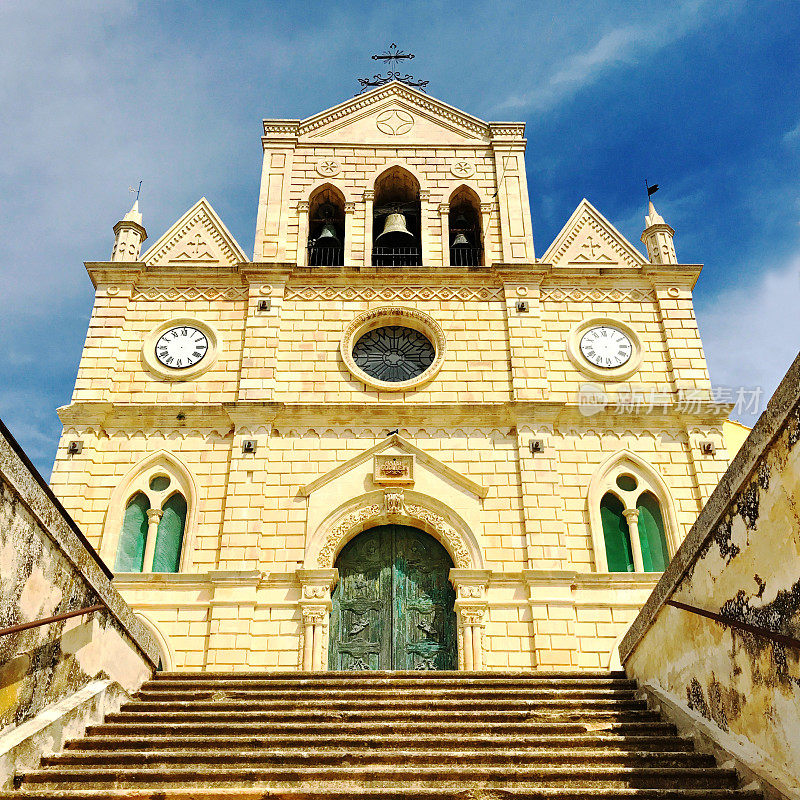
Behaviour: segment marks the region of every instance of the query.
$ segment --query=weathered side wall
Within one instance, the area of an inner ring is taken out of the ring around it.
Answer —
[[[685,707],[716,724],[730,742],[738,737],[750,755],[749,761],[778,784],[800,790],[800,651],[767,638],[741,631],[664,603],[669,598],[786,636],[800,639],[800,361],[798,357],[709,501],[619,649],[627,672],[642,683],[650,684],[681,700]]]
[[[0,753],[4,767],[9,761],[6,743],[16,739],[13,732],[32,722],[40,713],[71,696],[95,680],[113,681],[122,692],[135,693],[157,664],[158,650],[155,641],[112,586],[105,569],[83,540],[76,527],[0,422],[0,629],[102,603],[107,607],[99,612],[0,636]]]

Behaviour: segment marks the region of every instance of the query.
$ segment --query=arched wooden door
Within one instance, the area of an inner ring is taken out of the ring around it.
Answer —
[[[430,536],[413,528],[397,525],[388,525],[371,529],[359,535],[345,546],[336,562],[339,573],[339,582],[333,591],[330,629],[329,668],[333,670],[444,670],[457,668],[455,593],[448,576],[453,561],[440,543]]]

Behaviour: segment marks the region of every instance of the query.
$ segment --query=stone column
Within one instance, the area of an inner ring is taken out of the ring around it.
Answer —
[[[450,261],[449,221],[449,213],[450,207],[448,203],[442,203],[438,205],[438,210],[440,218],[442,247],[442,266],[446,267],[451,266]]]
[[[306,266],[308,263],[308,255],[309,219],[309,201],[299,201],[297,205],[298,227],[297,256],[297,262],[298,266]]]
[[[431,253],[430,208],[430,190],[421,190],[419,194],[420,202],[420,226],[421,248],[421,264],[431,263]]]
[[[368,267],[372,265],[373,231],[373,212],[374,190],[365,190],[362,196],[362,200],[364,212],[364,266]]]
[[[301,593],[300,606],[302,623],[299,656],[299,666],[304,671],[319,671],[327,669],[327,659],[329,619],[332,606],[331,591],[338,579],[338,570],[334,569],[306,570],[298,570],[297,575],[301,585]]]
[[[353,259],[352,255],[353,249],[353,223],[356,204],[353,202],[346,202],[344,205],[345,220],[344,225],[344,239],[343,262],[344,266],[352,266]]]
[[[455,609],[458,615],[460,636],[459,659],[461,669],[467,671],[478,671],[484,669],[483,654],[483,639],[484,615],[488,604],[486,593],[491,573],[487,570],[455,569],[450,570],[449,577],[456,590]]]
[[[147,510],[148,523],[148,527],[142,571],[148,573],[152,572],[153,561],[154,557],[158,526],[163,514],[162,509],[154,509],[152,508]]]
[[[635,572],[644,572],[643,558],[639,533],[638,524],[639,513],[638,509],[627,509],[623,512],[628,524]]]

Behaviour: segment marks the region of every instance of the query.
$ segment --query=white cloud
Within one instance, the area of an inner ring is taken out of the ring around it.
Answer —
[[[594,83],[607,70],[620,63],[635,63],[646,54],[651,56],[690,32],[704,27],[710,19],[718,20],[722,16],[739,12],[742,3],[730,2],[722,6],[705,0],[690,0],[672,7],[664,3],[645,9],[645,19],[635,24],[620,25],[589,41],[583,48],[569,53],[559,52],[553,61],[551,74],[541,79],[541,73],[535,76],[537,80],[528,91],[516,92],[508,96],[496,106],[496,110],[533,111],[542,112],[569,98],[581,89]]]
[[[799,254],[783,267],[763,273],[753,285],[724,291],[704,301],[696,310],[713,385],[727,387],[759,387],[762,391],[759,412],[763,409],[800,349],[800,258]],[[737,415],[748,425],[754,424],[757,414]]]

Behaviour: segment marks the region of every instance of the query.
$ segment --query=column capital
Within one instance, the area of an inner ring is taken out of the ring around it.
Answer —
[[[300,213],[308,212],[311,203],[307,200],[302,200],[297,202],[297,211]]]
[[[623,511],[623,515],[625,516],[626,520],[630,526],[634,522],[638,524],[639,510],[638,508],[628,508]]]
[[[350,201],[344,203],[344,210],[345,214],[355,213],[357,203]]]
[[[440,203],[437,207],[438,211],[440,215],[445,215],[449,213],[450,207],[450,203]]]
[[[160,521],[163,515],[163,510],[151,508],[147,510],[148,523],[156,522]]]

